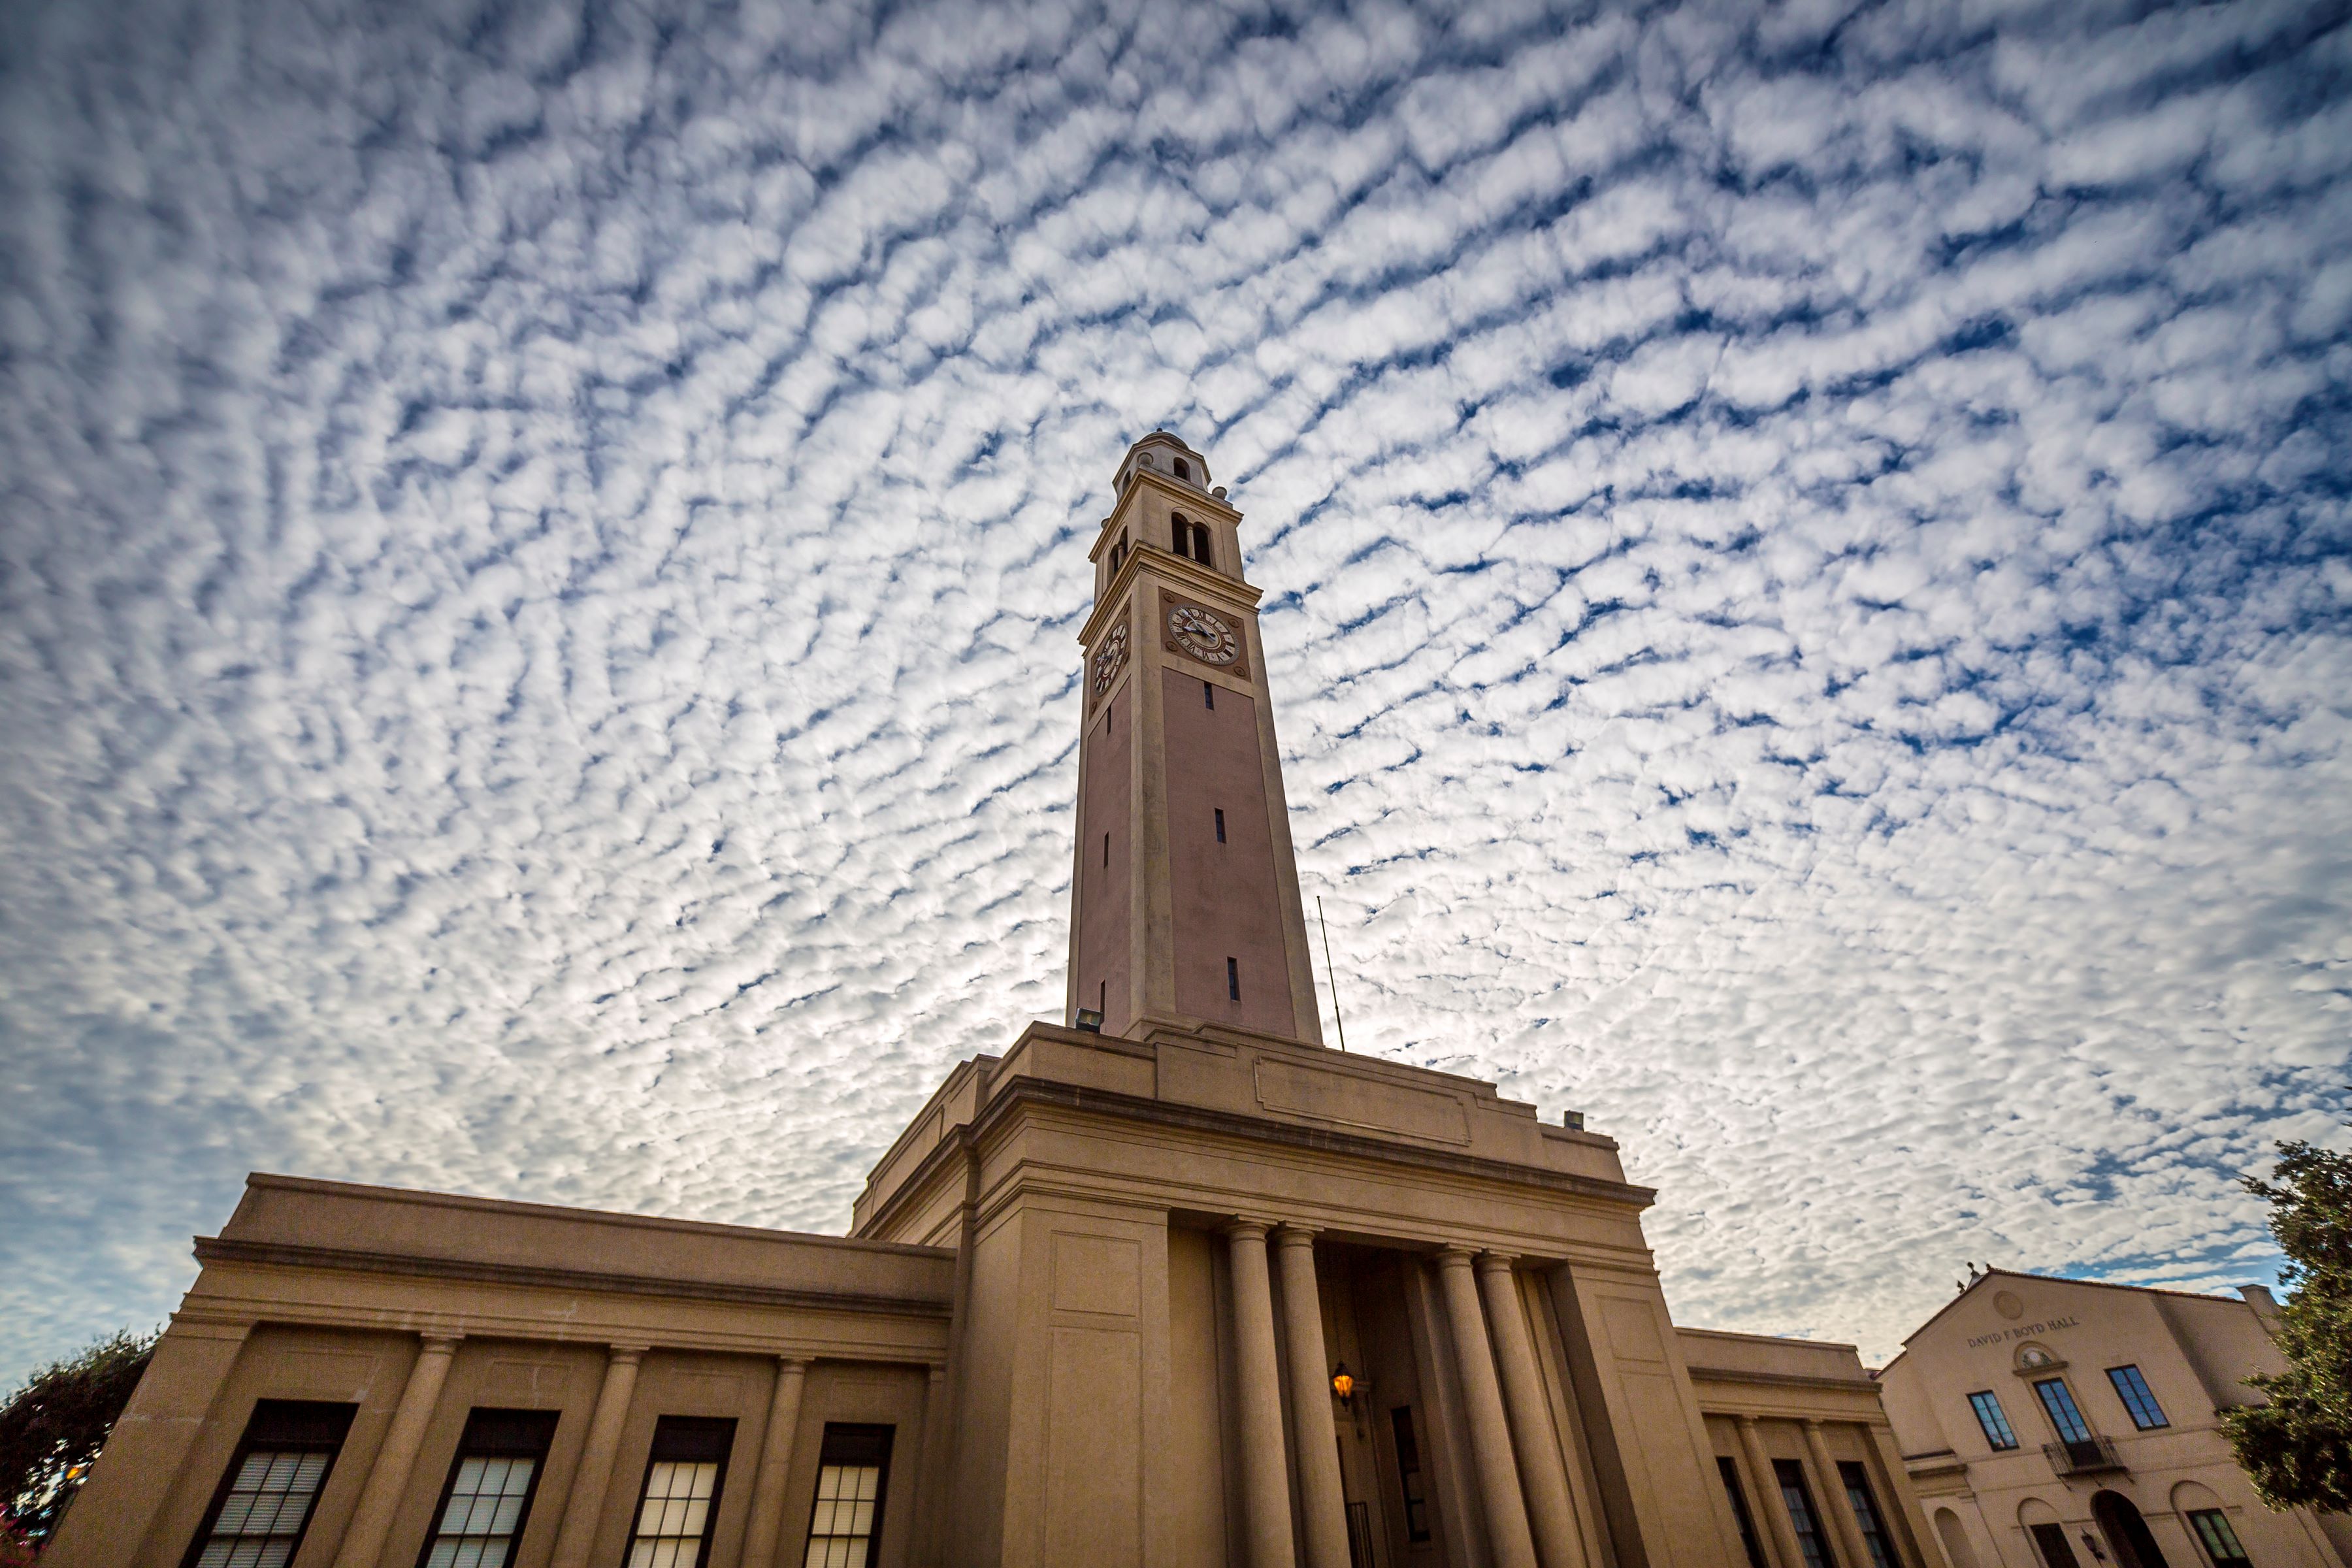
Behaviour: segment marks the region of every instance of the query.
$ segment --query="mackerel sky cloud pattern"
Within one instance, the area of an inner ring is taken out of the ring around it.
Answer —
[[[1307,892],[1325,900],[1352,1047],[1475,1075],[1620,1138],[1685,1321],[1858,1340],[1875,1357],[1945,1297],[1964,1259],[2202,1287],[2270,1277],[2274,1259],[2237,1179],[2279,1136],[2330,1136],[2345,1111],[2351,947],[2352,33],[2335,6],[1845,4],[1668,8],[845,5],[108,5],[19,4],[0,16],[0,1373],[166,1312],[250,1167],[833,1231],[869,1163],[949,1065],[1061,1008],[1086,549],[1125,442],[1162,425],[1205,450],[1247,515]]]

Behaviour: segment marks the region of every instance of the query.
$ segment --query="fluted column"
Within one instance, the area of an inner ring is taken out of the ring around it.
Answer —
[[[1536,1548],[1544,1568],[1583,1568],[1585,1561],[1570,1493],[1562,1446],[1551,1418],[1510,1257],[1490,1251],[1481,1254],[1475,1265],[1486,1303],[1505,1403]]]
[[[742,1568],[774,1568],[781,1532],[782,1514],[808,1363],[805,1358],[780,1357],[753,1490],[741,1561]]]
[[[1842,1477],[1825,1445],[1819,1420],[1806,1419],[1802,1424],[1805,1444],[1820,1479],[1821,1509],[1832,1521],[1830,1526],[1836,1533],[1842,1557],[1855,1568],[1871,1568],[1872,1561]]]
[[[1757,1494],[1748,1500],[1752,1520],[1766,1539],[1767,1548],[1780,1568],[1801,1568],[1804,1558],[1787,1509],[1780,1498],[1777,1477],[1762,1446],[1756,1417],[1742,1415],[1737,1418],[1739,1439]]]
[[[1534,1546],[1484,1317],[1473,1277],[1471,1254],[1462,1247],[1447,1247],[1434,1257],[1459,1365],[1466,1421],[1496,1568],[1538,1568]]]
[[[1292,1525],[1265,1241],[1267,1226],[1243,1219],[1228,1228],[1245,1531],[1250,1568],[1289,1568],[1293,1562]]]
[[[335,1558],[336,1568],[376,1568],[383,1557],[390,1527],[406,1490],[461,1335],[427,1335],[423,1338],[420,1352],[409,1374],[389,1426],[371,1466],[360,1497]]]
[[[606,1370],[564,1510],[550,1568],[584,1568],[594,1542],[639,1367],[646,1346],[614,1344],[610,1349]]]
[[[1349,1568],[1347,1524],[1335,1426],[1333,1422],[1311,1228],[1286,1225],[1276,1234],[1284,1293],[1284,1313],[1290,1376],[1294,1448],[1299,1473],[1300,1503],[1304,1512],[1307,1568]]]

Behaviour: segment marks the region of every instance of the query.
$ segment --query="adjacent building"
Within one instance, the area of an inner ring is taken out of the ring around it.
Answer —
[[[1159,432],[1128,453],[1090,555],[1067,1016],[956,1067],[871,1173],[845,1239],[257,1175],[219,1235],[196,1243],[202,1269],[52,1550],[52,1568],[843,1568],[870,1564],[1447,1568],[1933,1568],[1937,1552],[1874,1382],[1849,1347],[1692,1331],[1673,1323],[1640,1220],[1654,1194],[1628,1180],[1612,1140],[1499,1097],[1491,1084],[1329,1049],[1322,1043],[1260,634],[1234,510],[1198,452]]]
[[[1981,1276],[1912,1336],[1878,1378],[1906,1469],[1951,1568],[2335,1568],[2352,1563],[2352,1519],[2266,1509],[2237,1466],[2218,1423],[2221,1411],[2257,1401],[2245,1378],[2285,1370],[2267,1321],[2277,1310],[2266,1289],[2249,1285],[2236,1297],[2217,1297],[1993,1270]]]

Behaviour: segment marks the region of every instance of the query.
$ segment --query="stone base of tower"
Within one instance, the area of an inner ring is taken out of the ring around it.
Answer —
[[[957,1249],[961,1263],[949,1384],[953,1481],[921,1547],[941,1563],[1313,1564],[1680,1565],[1733,1568],[1748,1562],[1679,1334],[1670,1321],[1638,1217],[1654,1194],[1626,1183],[1612,1140],[1552,1125],[1482,1082],[1231,1030],[1118,1039],[1039,1025],[1004,1054],[960,1065],[876,1169],[856,1207],[856,1236]],[[1843,1381],[1868,1394],[1858,1364]]]

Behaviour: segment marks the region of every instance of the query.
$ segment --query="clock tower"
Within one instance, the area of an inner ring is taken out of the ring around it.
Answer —
[[[1158,1026],[1191,1030],[1217,1025],[1317,1047],[1323,1044],[1256,614],[1260,592],[1244,580],[1236,511],[1200,456],[1173,436],[1156,430],[1129,449],[1115,477],[1116,501],[1094,544],[1096,606],[1080,634],[1086,662],[1069,965],[1068,1016],[1098,1011],[1103,1033],[1140,1039]]]

